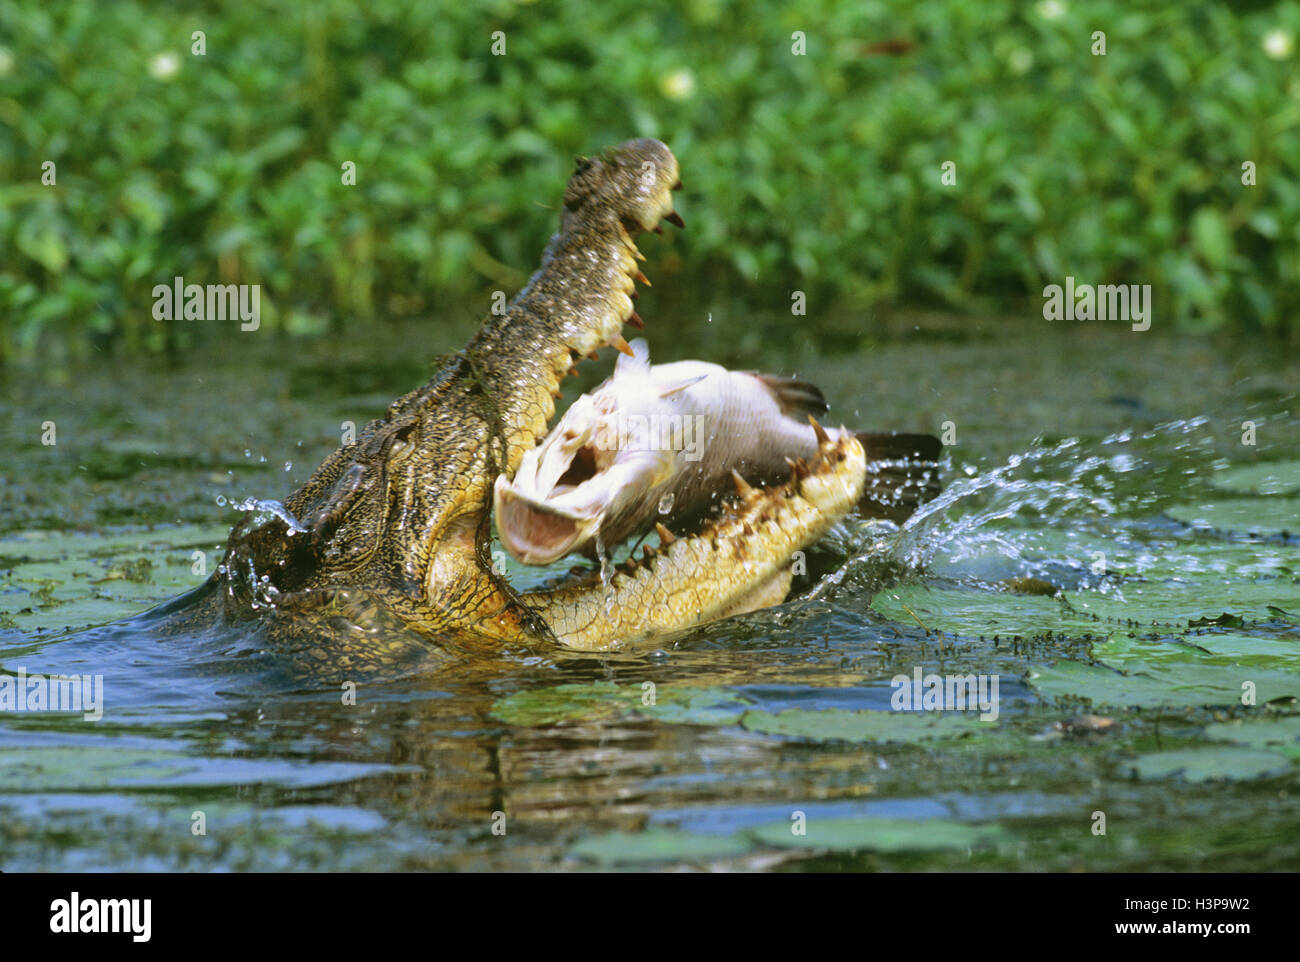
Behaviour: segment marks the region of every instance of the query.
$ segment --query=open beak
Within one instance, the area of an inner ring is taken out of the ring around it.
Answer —
[[[498,531],[503,544],[512,555],[526,564],[535,565],[549,564],[565,556],[577,545],[586,541],[598,530],[604,515],[603,506],[580,512],[540,503],[519,493],[503,476],[497,476],[494,489],[494,507]]]

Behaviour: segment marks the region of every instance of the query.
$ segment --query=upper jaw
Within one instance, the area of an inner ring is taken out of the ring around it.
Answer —
[[[612,347],[630,356],[632,350],[621,332],[625,324],[644,327],[634,308],[636,281],[650,283],[637,264],[644,259],[634,240],[642,230],[661,232],[659,222],[663,220],[685,227],[673,204],[673,191],[680,189],[677,160],[660,141],[646,139],[626,142],[589,162],[581,162],[566,190],[560,230],[548,246],[542,267],[515,301],[545,315],[550,334],[538,348],[550,361],[543,376],[521,395],[532,411],[544,414],[513,426],[520,432],[512,441],[506,471],[512,475],[520,457],[543,435],[554,414],[561,379],[583,358],[595,359],[600,347]],[[572,298],[567,275],[580,276],[591,288]],[[560,277],[559,285],[550,284],[552,274]]]
[[[622,333],[623,324],[643,325],[634,309],[635,281],[649,282],[637,265],[643,260],[634,239],[643,230],[657,230],[661,219],[681,224],[673,210],[672,193],[679,186],[677,161],[668,148],[658,141],[630,141],[595,158],[584,174],[581,164],[567,186],[559,231],[550,241],[538,270],[502,316],[490,316],[462,354],[462,367],[493,399],[481,446],[492,453],[474,465],[475,483],[467,485],[457,504],[438,508],[443,522],[430,525],[433,536],[426,553],[435,557],[444,541],[464,541],[462,527],[448,527],[455,517],[483,518],[491,509],[495,476],[512,478],[554,417],[561,379],[583,358],[595,358],[599,348],[607,346],[631,353]],[[498,432],[505,445],[497,452]]]

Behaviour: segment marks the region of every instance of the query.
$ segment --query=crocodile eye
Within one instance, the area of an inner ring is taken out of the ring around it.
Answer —
[[[399,462],[405,459],[410,453],[414,447],[412,443],[403,439],[398,439],[392,444],[389,455],[390,462]]]
[[[417,426],[416,422],[412,420],[395,428],[388,437],[386,450],[383,454],[390,463],[399,463],[410,455],[416,445],[410,438]]]

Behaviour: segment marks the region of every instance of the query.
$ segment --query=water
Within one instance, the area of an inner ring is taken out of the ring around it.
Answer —
[[[217,562],[239,503],[267,512],[337,444],[345,421],[361,424],[427,374],[421,366],[393,367],[380,339],[251,364],[162,371],[149,364],[10,379],[0,420],[7,458],[0,500],[0,668],[103,675],[104,715],[0,713],[0,869],[579,869],[593,867],[1151,869],[1295,869],[1298,864],[1296,681],[1300,676],[1300,426],[1297,370],[1270,344],[1185,342],[1079,326],[1016,331],[964,319],[960,341],[888,341],[835,357],[726,356],[721,344],[691,352],[739,366],[794,369],[823,386],[838,419],[863,428],[953,430],[944,494],[905,529],[843,524],[810,555],[794,601],[625,653],[479,658],[438,673],[325,690],[291,677],[254,639],[217,632],[160,642],[135,614],[199,585]],[[921,673],[997,676],[997,721],[966,713],[888,714],[898,691],[890,679]],[[511,580],[522,587],[553,574],[507,563]],[[38,443],[43,421],[59,425],[54,448]],[[589,364],[573,393],[604,374]],[[1256,705],[1241,706],[1241,683],[1252,684]]]

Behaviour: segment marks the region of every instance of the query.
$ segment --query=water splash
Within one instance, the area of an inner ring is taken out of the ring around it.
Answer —
[[[258,512],[276,517],[285,523],[289,535],[300,534],[307,531],[280,501],[256,499],[250,497],[239,503],[232,502],[232,506],[238,510]],[[267,517],[257,517],[253,520],[255,525],[260,525],[266,522]]]
[[[1149,564],[1151,552],[1143,547],[1161,506],[1187,498],[1188,476],[1206,475],[1214,441],[1207,417],[1166,422],[1145,431],[1123,431],[1094,441],[1071,437],[1013,454],[992,468],[964,462],[959,469],[945,462],[943,473],[949,480],[938,498],[919,509],[901,528],[879,521],[839,526],[831,537],[847,559],[815,585],[808,597],[819,597],[860,576],[869,576],[891,566],[978,581],[994,581],[1017,575],[1053,577],[1072,586],[1106,588],[1106,572],[1090,570],[1092,556],[1119,547],[1130,552],[1137,565]]]

